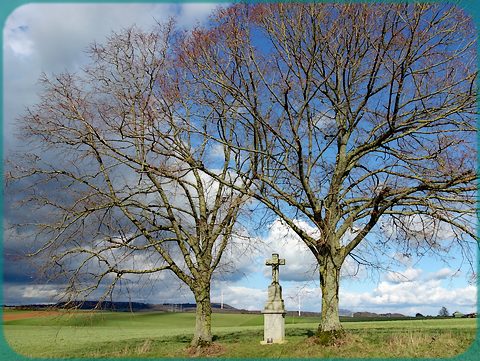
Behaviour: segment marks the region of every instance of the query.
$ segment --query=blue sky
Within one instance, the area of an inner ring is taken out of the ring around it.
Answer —
[[[93,41],[101,42],[112,30],[119,30],[134,24],[147,30],[153,26],[156,20],[161,21],[175,15],[179,25],[188,28],[205,21],[216,5],[197,3],[180,5],[160,4],[140,4],[120,5],[116,4],[88,5],[71,4],[63,5],[31,4],[16,9],[6,21],[3,34],[4,74],[4,150],[7,157],[19,142],[14,137],[16,126],[15,119],[22,114],[26,106],[34,104],[37,99],[38,86],[37,81],[42,71],[47,73],[78,70],[86,59],[84,49]],[[395,312],[413,315],[417,312],[436,315],[441,307],[445,306],[450,311],[473,312],[476,308],[477,287],[469,278],[469,268],[461,264],[458,254],[448,253],[451,260],[448,264],[434,259],[408,259],[396,254],[387,255],[397,261],[390,271],[361,268],[357,271],[354,262],[348,261],[344,267],[340,293],[340,307],[354,311]],[[222,290],[225,302],[235,307],[249,309],[262,309],[266,299],[266,289],[269,283],[270,269],[264,265],[266,259],[275,251],[288,263],[279,271],[287,310],[297,310],[299,299],[301,310],[320,311],[320,299],[318,277],[312,257],[303,245],[281,222],[273,220],[270,225],[261,235],[255,250],[237,249],[226,255],[227,261],[235,266],[229,273],[215,279],[212,289],[212,302],[220,302]],[[12,229],[4,233],[6,258],[4,274],[4,303],[21,303],[49,302],[57,292],[58,285],[34,282],[34,270],[26,264],[20,264],[9,256],[22,251],[21,236]],[[130,294],[132,301],[159,303],[166,302],[191,302],[193,298],[188,290],[168,274],[160,276],[144,288],[133,287]],[[6,227],[14,222],[17,215],[7,203],[4,222]],[[379,259],[380,264],[387,264],[388,257]]]

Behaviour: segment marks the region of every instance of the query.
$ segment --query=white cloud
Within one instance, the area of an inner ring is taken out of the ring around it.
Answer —
[[[461,309],[465,312],[471,312],[475,309],[477,301],[476,296],[477,291],[475,286],[471,285],[464,287],[453,288],[443,286],[440,280],[430,279],[426,277],[408,282],[395,282],[381,281],[373,291],[360,293],[350,292],[342,287],[340,290],[340,302],[343,307],[357,311],[390,312],[399,312],[409,315],[413,315],[417,312],[424,314],[436,315],[440,307],[445,306],[449,308]],[[415,274],[415,270],[410,273]]]
[[[273,253],[279,253],[280,257],[286,259],[286,265],[280,269],[280,274],[281,280],[286,281],[294,281],[301,282],[318,280],[319,276],[316,260],[312,253],[301,239],[292,229],[279,219],[277,219],[269,225],[269,232],[265,240],[266,247],[264,253],[266,257]],[[361,266],[351,258],[347,257],[342,267],[341,272],[341,277],[350,277],[361,278],[365,277],[365,267]],[[319,237],[319,231],[304,221],[294,221],[301,228],[313,237]],[[346,232],[344,239],[350,239],[354,237],[354,232]],[[270,270],[265,267],[264,271],[265,277],[270,277]],[[344,244],[347,241],[343,240]]]
[[[421,269],[409,268],[405,269],[407,270],[401,271],[391,271],[386,274],[385,279],[390,282],[394,283],[411,282],[416,281],[421,275],[423,271]]]
[[[335,118],[334,112],[329,109],[323,111],[319,111],[316,115],[314,115],[313,121],[315,125],[326,137],[330,137],[335,136],[337,130],[337,126]]]
[[[179,25],[189,27],[191,27],[204,22],[208,19],[209,15],[217,8],[219,7],[219,4],[213,3],[186,3],[181,5],[181,9],[177,20]]]
[[[285,306],[288,311],[298,310],[300,305],[300,310],[307,310],[319,312],[321,307],[321,292],[319,286],[314,284],[304,284],[303,286],[295,287],[287,287],[282,290],[285,302]]]
[[[224,146],[220,143],[215,143],[211,148],[209,155],[212,158],[218,158],[222,160],[223,160],[225,156],[224,151]]]
[[[221,287],[216,288],[215,293],[212,293],[212,302],[220,303],[222,290],[223,290],[223,297],[224,303],[239,309],[254,310],[258,310],[262,309],[267,299],[267,290],[260,289],[241,286],[228,285],[224,285]]]
[[[237,231],[237,233],[232,236],[226,248],[223,253],[219,265],[214,273],[214,277],[215,281],[227,281],[232,282],[239,281],[247,275],[251,274],[257,271],[257,262],[258,251],[256,248],[258,245],[258,240],[251,238],[246,234],[241,237],[241,231]]]
[[[20,299],[22,304],[31,303],[49,303],[56,302],[58,298],[59,290],[58,285],[40,284],[33,285],[17,284],[4,284],[4,298],[3,302],[6,304],[18,304]]]
[[[420,214],[414,214],[412,215],[399,217],[395,219],[391,218],[385,218],[380,223],[380,228],[385,236],[395,238],[407,240],[412,247],[419,247],[427,244],[431,244],[436,247],[440,247],[443,241],[449,240],[456,237],[456,233],[451,225],[428,216]]]
[[[102,42],[113,31],[119,31],[135,24],[145,30],[150,30],[159,22],[163,22],[173,16],[180,16],[179,21],[185,27],[190,27],[196,23],[204,23],[210,11],[214,8],[215,4],[198,4],[138,3],[136,4],[26,4],[15,9],[6,20],[3,34],[4,54],[4,134],[12,134],[16,127],[16,118],[22,114],[26,106],[30,106],[39,100],[37,96],[39,89],[37,82],[42,72],[49,74],[62,72],[66,70],[76,71],[84,64],[87,58],[85,50],[93,41]],[[15,146],[15,140],[12,136],[5,139],[6,153]]]
[[[56,287],[47,286],[39,285],[34,285],[30,286],[26,286],[23,290],[23,295],[22,293],[23,298],[29,299],[50,298],[54,298],[58,295],[58,291]]]
[[[318,278],[316,270],[316,261],[312,253],[294,232],[284,223],[278,219],[270,225],[268,235],[265,240],[266,247],[264,256],[268,256],[272,253],[278,253],[280,257],[286,260],[286,264],[280,270],[280,277],[282,281],[305,281]],[[314,227],[309,226],[305,221],[298,221],[297,224],[309,233],[313,235],[317,232]],[[270,278],[270,269],[265,266],[264,271],[265,276]]]
[[[28,27],[20,25],[18,27],[13,21],[13,25],[11,19],[8,19],[6,24],[4,28],[4,51],[12,50],[13,54],[21,58],[27,57],[32,54],[34,49],[34,45],[33,41],[29,37],[29,31]]]
[[[455,277],[459,276],[459,271],[455,271],[447,267],[439,270],[428,275],[428,279],[437,280],[441,280]]]
[[[113,31],[117,31],[130,26],[135,25],[148,30],[158,22],[163,22],[175,15],[182,26],[190,27],[196,23],[203,23],[214,8],[216,4],[184,4],[180,5],[164,3],[156,4],[151,4],[27,4],[16,9],[8,18],[4,30],[4,43],[18,55],[32,55],[35,51],[36,59],[46,71],[62,71],[78,64],[79,59],[84,56],[83,52],[90,43],[95,40],[100,42]]]
[[[412,257],[410,257],[404,254],[398,252],[393,255],[393,260],[398,262],[400,265],[407,266],[411,266],[413,262]]]

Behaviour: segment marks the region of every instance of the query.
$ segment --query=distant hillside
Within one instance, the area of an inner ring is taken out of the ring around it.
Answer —
[[[352,317],[357,318],[365,318],[372,317],[379,318],[377,317],[394,318],[402,318],[406,317],[405,315],[398,313],[389,313],[379,314],[371,312],[367,312],[365,311],[363,312],[355,312]]]
[[[170,312],[191,312],[195,311],[196,307],[196,303],[165,303],[163,304],[153,304],[149,305],[151,310]],[[219,303],[212,303],[212,312],[238,312],[242,311],[224,303],[223,306]]]
[[[98,301],[88,300],[86,301],[76,301],[68,303],[62,302],[54,304],[35,304],[11,306],[5,306],[7,307],[26,310],[27,309],[48,309],[52,308],[61,309],[69,309],[92,310],[94,309],[103,310],[125,312],[157,311],[172,312],[193,312],[196,308],[196,303],[174,303],[152,304],[137,302],[118,302],[104,301],[100,303]],[[239,312],[241,311],[227,304],[223,304],[223,309],[220,303],[212,303],[212,308],[215,313],[215,310]]]
[[[115,302],[105,301],[99,304],[98,301],[91,301],[80,301],[72,302],[68,304],[64,303],[50,304],[36,304],[17,306],[8,306],[17,309],[42,309],[55,308],[59,309],[70,308],[85,310],[92,310],[94,309],[103,310],[125,312],[144,312],[149,311],[172,312],[195,312],[196,308],[196,303],[174,303],[152,304],[137,302]],[[339,314],[345,321],[347,318],[368,320],[379,319],[401,319],[407,317],[399,313],[391,313],[379,314],[371,312],[353,312],[347,309],[340,309]],[[215,313],[233,313],[256,314],[260,314],[262,310],[251,310],[239,309],[224,303],[223,306],[219,303],[212,303],[212,311]],[[308,317],[321,317],[321,312],[301,311],[301,316]],[[288,316],[298,316],[298,310],[287,310]]]
[[[353,314],[353,312],[347,309],[339,309],[339,316],[347,316],[351,317]]]

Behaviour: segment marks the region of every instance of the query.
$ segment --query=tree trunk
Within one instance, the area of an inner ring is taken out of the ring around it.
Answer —
[[[318,333],[336,331],[340,333],[343,331],[339,318],[339,290],[340,266],[334,264],[331,256],[326,256],[322,261],[320,265],[320,282],[322,294],[322,303],[321,322],[318,329]]]
[[[190,346],[198,347],[202,347],[210,345],[212,341],[211,324],[211,316],[212,310],[210,300],[210,288],[206,286],[206,288],[199,289],[194,292],[196,303],[196,320],[194,336]]]

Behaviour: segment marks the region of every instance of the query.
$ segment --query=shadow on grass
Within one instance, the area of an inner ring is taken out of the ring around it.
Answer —
[[[311,337],[315,335],[315,330],[309,329],[304,329],[298,328],[300,329],[287,329],[286,332],[286,337],[300,336],[308,338],[309,337]]]
[[[185,335],[181,335],[166,337],[158,338],[157,340],[158,342],[169,343],[173,342],[176,343],[189,343],[192,341],[193,335],[194,334],[187,334]]]

